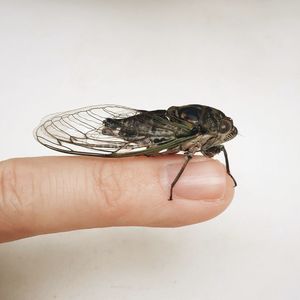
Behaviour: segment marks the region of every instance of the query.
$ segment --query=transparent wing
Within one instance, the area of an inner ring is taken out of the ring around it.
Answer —
[[[140,142],[136,143],[120,137],[105,135],[101,133],[104,126],[103,122],[106,118],[121,119],[137,115],[143,112],[143,111],[116,105],[98,105],[51,115],[43,119],[41,123],[34,133],[36,139],[42,144],[47,147],[58,151],[72,154],[76,154],[98,156],[109,156],[113,157],[120,156],[131,156],[143,154],[150,154],[154,152],[162,151],[169,147],[173,147],[182,142],[182,139],[172,139],[168,140],[162,145],[149,146]]]

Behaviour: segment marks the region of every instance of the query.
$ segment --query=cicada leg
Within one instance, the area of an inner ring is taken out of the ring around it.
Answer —
[[[183,165],[173,181],[170,188],[170,195],[168,200],[171,201],[173,198],[173,189],[176,184],[184,171],[188,163],[192,158],[193,157],[193,153],[187,153],[185,156],[185,161]]]
[[[237,183],[235,179],[231,173],[230,171],[229,162],[228,155],[226,150],[224,146],[222,146],[221,151],[224,153],[225,161],[226,168],[227,174],[232,178],[234,185],[235,188],[237,185]]]
[[[235,179],[231,173],[230,170],[228,155],[226,150],[224,146],[222,145],[218,145],[220,146],[216,146],[206,149],[204,152],[202,149],[202,152],[205,156],[212,157],[215,155],[221,153],[219,152],[223,152],[225,160],[225,164],[227,173],[232,179],[235,187],[237,186],[237,183]]]

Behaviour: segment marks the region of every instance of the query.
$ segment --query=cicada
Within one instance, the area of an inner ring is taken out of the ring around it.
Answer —
[[[237,183],[230,172],[228,156],[223,143],[232,139],[237,135],[238,131],[232,120],[219,110],[212,107],[195,104],[180,106],[173,106],[165,110],[157,110],[149,111],[129,108],[117,105],[98,105],[69,111],[48,116],[44,119],[35,131],[37,141],[49,148],[62,152],[72,154],[116,158],[144,155],[149,156],[156,156],[180,153],[184,153],[185,161],[171,185],[169,199],[172,200],[173,189],[187,165],[195,153],[201,153],[205,156],[212,157],[220,152],[224,153],[227,172],[232,179],[235,187]]]

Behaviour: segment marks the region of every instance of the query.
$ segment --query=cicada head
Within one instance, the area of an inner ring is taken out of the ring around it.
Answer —
[[[197,128],[199,134],[204,134],[211,135],[211,137],[214,137],[214,145],[218,145],[223,143],[232,139],[236,136],[238,132],[237,128],[233,124],[233,120],[225,115],[223,112],[214,108],[207,106],[194,104],[185,106],[175,107],[176,106],[171,107],[167,110],[167,114],[171,120],[179,122],[187,122],[193,125],[194,128]]]

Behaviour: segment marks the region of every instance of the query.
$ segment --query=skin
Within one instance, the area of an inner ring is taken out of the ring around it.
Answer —
[[[85,157],[52,157],[18,158],[0,162],[0,243],[37,235],[88,228],[115,226],[134,226],[175,227],[198,223],[212,218],[220,214],[229,204],[233,197],[233,181],[227,174],[223,165],[215,160],[199,156],[192,159],[174,189],[173,201],[168,201],[170,186],[183,163],[184,159],[182,155],[168,155],[163,157],[139,157],[116,159]]]

